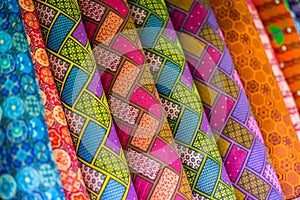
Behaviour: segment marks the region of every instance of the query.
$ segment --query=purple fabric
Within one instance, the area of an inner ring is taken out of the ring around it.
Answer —
[[[185,44],[187,39],[181,41],[183,46],[184,51],[195,82],[198,87],[199,93],[208,116],[210,124],[218,142],[220,151],[228,174],[232,183],[236,190],[243,194],[243,199],[259,199],[256,190],[260,188],[252,187],[261,183],[268,189],[264,190],[266,199],[283,199],[283,195],[276,175],[267,158],[267,153],[263,143],[261,134],[250,110],[250,106],[238,76],[236,74],[233,63],[228,50],[224,41],[213,13],[208,0],[201,1],[197,0],[190,4],[187,12],[187,6],[172,0],[167,0],[167,5],[176,31],[187,34],[186,38],[190,38],[195,43],[204,48],[198,49],[191,49],[188,45],[191,41]],[[199,12],[206,13],[202,20],[194,18],[195,8]],[[245,180],[251,177],[251,183],[246,183]]]

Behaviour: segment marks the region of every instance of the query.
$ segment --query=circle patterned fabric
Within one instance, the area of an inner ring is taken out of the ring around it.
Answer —
[[[65,199],[60,179],[58,173],[50,144],[40,92],[32,62],[19,8],[17,1],[1,1],[0,4],[0,67],[0,148],[0,199],[54,199],[61,200]]]
[[[19,3],[24,24],[27,36],[29,39],[30,50],[34,67],[40,88],[40,92],[43,99],[44,111],[46,114],[46,120],[51,144],[54,156],[64,191],[66,199],[73,199],[74,196],[83,200],[89,199],[89,197],[85,187],[76,154],[67,124],[66,118],[63,110],[49,65],[49,60],[45,48],[44,41],[37,38],[42,38],[42,34],[40,30],[40,25],[34,11],[34,4],[32,0],[19,0]],[[37,134],[41,134],[38,129],[36,129]],[[36,111],[32,110],[33,114]]]
[[[68,141],[69,143],[73,142],[80,165],[83,177],[90,199],[114,199],[118,200],[125,199],[136,200],[137,198],[125,157],[118,138],[101,82],[99,70],[97,68],[81,17],[80,11],[77,2],[72,0],[36,0],[35,5],[37,16],[39,20],[41,29],[49,58],[49,66],[55,78],[54,80],[49,79],[50,71],[43,67],[39,71],[42,81],[51,85],[55,84],[65,112],[66,120],[62,119],[63,109],[57,106],[46,112],[49,119],[49,123],[56,123],[67,124],[70,130],[72,141]],[[61,173],[63,181],[78,181],[70,178],[76,174],[72,171],[68,170]],[[54,155],[61,158],[65,158],[65,161],[70,164],[65,152],[56,148]],[[80,199],[82,193],[75,193],[68,196],[69,199]],[[66,190],[73,191],[77,184],[70,184]],[[57,131],[50,131],[54,138],[60,138]],[[62,136],[62,140],[57,140],[54,146],[61,146],[64,139]],[[49,95],[50,102],[56,101],[56,96]],[[64,170],[66,166],[61,163],[58,166],[59,170]],[[43,55],[37,57],[37,62],[42,59],[42,63],[48,63],[43,61]]]

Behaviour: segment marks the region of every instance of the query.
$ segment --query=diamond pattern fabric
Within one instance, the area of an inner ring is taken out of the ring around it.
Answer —
[[[226,42],[235,66],[243,84],[251,106],[253,113],[261,131],[269,154],[279,181],[286,199],[294,198],[298,196],[297,190],[300,184],[294,180],[298,180],[300,175],[296,168],[299,158],[299,142],[282,97],[266,55],[258,34],[255,27],[250,13],[247,7],[247,2],[238,0],[229,2],[224,0],[217,0],[215,1],[210,1]],[[263,194],[266,187],[259,187]],[[246,172],[241,176],[251,177]],[[245,181],[240,182],[243,186]]]
[[[45,114],[42,105],[42,101],[33,64],[30,55],[30,51],[21,17],[20,8],[17,1],[0,1],[0,19],[1,23],[0,30],[0,199],[58,199],[62,200],[65,199],[61,183],[53,155],[48,134],[45,118]]]
[[[134,22],[140,21],[135,23],[139,33],[143,48],[146,53],[146,59],[149,65],[152,65],[151,57],[159,57],[161,63],[154,71],[151,67],[151,72],[155,78],[155,82],[162,102],[168,102],[163,104],[169,123],[175,127],[172,130],[186,174],[192,173],[196,175],[189,178],[189,182],[192,189],[194,198],[200,198],[218,199],[223,195],[230,199],[236,199],[225,169],[222,164],[222,160],[217,148],[216,143],[209,127],[208,121],[203,109],[199,95],[186,62],[185,57],[169,16],[166,6],[162,0],[134,1],[128,1],[131,10],[132,16]],[[174,111],[172,107],[179,107],[176,118],[173,115]],[[138,19],[139,13],[146,13],[144,19]],[[194,154],[194,163],[189,154]]]
[[[179,34],[179,38],[186,56],[189,67],[198,90],[202,99],[203,104],[209,118],[210,124],[217,139],[218,146],[220,151],[226,168],[238,199],[259,199],[263,198],[268,199],[275,192],[277,200],[283,198],[280,186],[265,149],[261,133],[250,110],[250,106],[238,76],[227,48],[221,34],[213,12],[208,0],[197,1],[191,1],[187,4],[173,0],[167,0],[167,5],[174,25]],[[267,188],[263,191],[256,191],[255,185],[264,184]],[[205,13],[201,21],[193,17],[195,13]],[[249,180],[254,176],[255,180]],[[268,177],[264,176],[268,172]],[[275,180],[270,178],[275,177]]]
[[[120,145],[102,86],[99,72],[96,66],[81,17],[79,8],[76,2],[69,0],[46,0],[48,1],[36,0],[35,4],[37,16],[41,24],[41,28],[47,49],[49,60],[49,65],[55,78],[55,83],[65,111],[68,126],[71,132],[72,141],[74,145],[81,167],[84,182],[86,186],[90,199],[128,199],[132,200],[137,199],[136,193],[131,181],[130,175],[125,157]]]
[[[66,119],[54,81],[49,65],[49,61],[45,47],[38,20],[34,12],[34,5],[33,1],[29,0],[26,2],[19,0],[19,3],[26,32],[28,39],[29,37],[31,54],[35,70],[43,100],[44,110],[51,144],[54,156],[64,191],[66,199],[74,199],[74,197],[85,199],[89,199],[83,180],[76,154],[72,141]]]
[[[101,0],[79,0],[79,4],[83,15],[83,19],[93,50],[98,67],[102,73],[101,78],[116,125],[121,144],[126,151],[126,157],[133,176],[134,185],[139,199],[192,199],[192,194],[172,137],[172,133],[165,117],[150,71],[149,66],[145,63],[146,59],[143,52],[127,3],[121,0],[115,1]],[[155,10],[160,10],[161,5],[150,1],[143,1],[147,5],[153,5]],[[160,16],[166,18],[166,13],[158,11]],[[177,56],[175,52],[170,52],[169,56]],[[178,95],[190,95],[179,91]],[[144,165],[149,162],[153,165]],[[165,39],[160,42],[165,44]],[[176,69],[172,73],[177,74]],[[183,90],[180,86],[177,90]],[[164,89],[167,93],[168,88]],[[154,56],[153,59],[158,60]],[[175,66],[170,65],[171,68]]]

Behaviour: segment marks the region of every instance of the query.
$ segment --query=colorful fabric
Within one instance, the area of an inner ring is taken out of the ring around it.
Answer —
[[[286,1],[280,1],[276,2],[272,1],[264,1],[257,2],[259,1],[253,1],[253,2],[257,9],[260,17],[265,27],[266,32],[270,37],[271,44],[275,52],[278,61],[286,79],[289,85],[294,97],[299,111],[300,107],[300,80],[299,76],[300,62],[300,43],[299,36],[297,31],[292,17],[291,16],[288,4]]]
[[[126,155],[127,160],[132,173],[135,187],[139,199],[192,199],[192,194],[188,182],[184,172],[173,140],[172,133],[165,117],[150,71],[149,66],[145,64],[146,58],[143,54],[142,48],[132,19],[126,3],[121,0],[110,1],[104,0],[79,0],[79,4],[83,15],[83,20],[91,42],[93,46],[93,50],[98,67],[103,72],[101,77],[111,110],[115,120],[120,140],[123,148],[127,150]],[[213,160],[207,166],[208,169],[215,164]],[[206,170],[206,173],[220,174],[217,171],[211,172]],[[143,13],[139,16],[143,19]]]
[[[71,0],[46,0],[48,1],[37,0],[35,4],[38,17],[41,24],[41,28],[45,41],[50,63],[50,67],[55,78],[55,82],[63,105],[67,120],[71,133],[72,140],[80,163],[84,181],[91,199],[125,199],[132,200],[137,199],[135,191],[131,181],[130,173],[113,124],[112,119],[101,83],[99,72],[96,67],[94,59],[82,21],[79,8],[77,3]]]
[[[235,66],[243,84],[251,106],[253,113],[261,131],[269,154],[283,191],[285,198],[289,198],[296,197],[300,188],[296,180],[300,178],[298,167],[299,163],[299,143],[281,94],[277,84],[270,65],[267,58],[253,22],[251,15],[247,7],[246,1],[238,0],[229,2],[225,0],[218,1],[210,1],[219,24],[224,34],[224,37]],[[250,186],[259,193],[263,193],[267,187],[256,186],[251,184]]]
[[[272,67],[272,70],[276,78],[279,88],[284,99],[285,104],[289,112],[289,114],[293,124],[298,137],[298,140],[300,140],[300,119],[297,107],[295,102],[291,91],[288,84],[285,79],[278,62],[268,36],[260,19],[256,9],[252,2],[252,0],[248,0],[248,7],[253,19],[258,33],[265,50],[268,59]]]
[[[300,9],[300,2],[297,0],[287,0],[287,1],[289,5],[289,9],[291,13],[291,15],[294,21],[295,27],[298,33],[299,37],[300,37]]]
[[[154,81],[158,90],[161,101],[174,136],[184,169],[187,175],[193,194],[194,198],[225,199],[235,199],[235,195],[226,171],[222,164],[222,160],[215,141],[210,129],[207,118],[202,105],[200,97],[186,62],[185,57],[169,16],[167,8],[164,2],[160,0],[128,0],[133,20],[138,30],[145,54],[146,59],[155,78]],[[138,13],[146,13],[142,19]]]
[[[298,0],[287,0],[287,1],[289,5],[290,10],[294,13],[297,20],[298,21],[300,22],[300,5]]]
[[[50,144],[41,98],[33,65],[30,55],[29,47],[22,22],[20,11],[17,1],[1,1],[0,4],[0,199],[50,199],[48,200],[56,199],[61,200],[65,199],[62,187]]]
[[[233,64],[231,57],[221,34],[213,12],[211,8],[208,0],[199,0],[189,1],[184,4],[175,0],[167,0],[169,11],[176,31],[179,31],[179,37],[195,82],[201,97],[213,131],[218,139],[217,141],[225,166],[235,190],[236,195],[238,199],[282,199],[283,195],[277,177],[271,164],[268,160],[268,155],[265,149],[262,135],[253,116],[244,90]],[[261,191],[257,190],[256,186],[261,185],[265,188]],[[199,13],[197,17],[195,13]]]
[[[24,0],[19,0],[19,3],[22,15],[24,25],[26,30],[27,38],[29,38],[31,54],[36,74],[40,88],[40,92],[42,96],[47,125],[51,144],[56,164],[62,183],[66,199],[72,199],[76,198],[85,199],[89,199],[82,177],[79,164],[76,155],[63,109],[60,100],[49,65],[49,62],[39,24],[38,20],[34,12],[34,4],[32,0],[27,0],[25,5]]]

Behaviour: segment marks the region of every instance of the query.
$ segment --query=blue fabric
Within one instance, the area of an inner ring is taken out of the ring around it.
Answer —
[[[125,187],[123,185],[116,181],[112,179],[110,179],[107,185],[107,186],[104,191],[102,197],[102,199],[121,200],[123,196],[125,191]]]
[[[180,68],[172,63],[168,61],[167,61],[164,68],[163,69],[159,79],[157,85],[156,85],[159,92],[167,96],[168,96],[176,81],[178,77],[180,72]]]
[[[58,52],[59,48],[66,37],[67,35],[75,24],[71,19],[67,17],[62,14],[60,14],[52,28],[50,33],[49,36],[49,42],[47,47],[55,51],[56,52]]]
[[[102,140],[106,133],[106,130],[100,126],[91,121],[90,121],[87,127],[85,132],[83,134],[80,145],[78,151],[78,156],[90,163],[92,160]]]
[[[218,176],[220,168],[219,164],[209,158],[208,158],[202,171],[200,177],[199,175],[198,181],[196,187],[199,190],[209,195],[211,195],[215,186],[216,182],[212,182],[212,180],[218,180]]]
[[[178,140],[186,144],[190,144],[198,125],[199,117],[199,115],[198,115],[187,109],[186,109],[183,114],[175,137]]]
[[[53,156],[48,134],[42,102],[32,61],[18,5],[17,0],[0,1],[0,67],[0,168],[0,199],[55,199],[60,200],[65,199],[60,179]],[[7,16],[9,16],[10,23],[5,23],[9,20]]]
[[[151,27],[149,28],[142,29],[141,37],[140,38],[142,43],[147,47],[152,47],[153,43],[154,43],[158,33],[159,33],[162,29],[161,30],[163,23],[160,19],[153,15],[150,15],[150,16],[147,22],[145,27]]]
[[[71,107],[78,96],[84,86],[84,84],[87,80],[89,76],[89,75],[84,72],[78,68],[77,67],[73,67],[69,75],[62,93],[61,99],[66,102]]]

